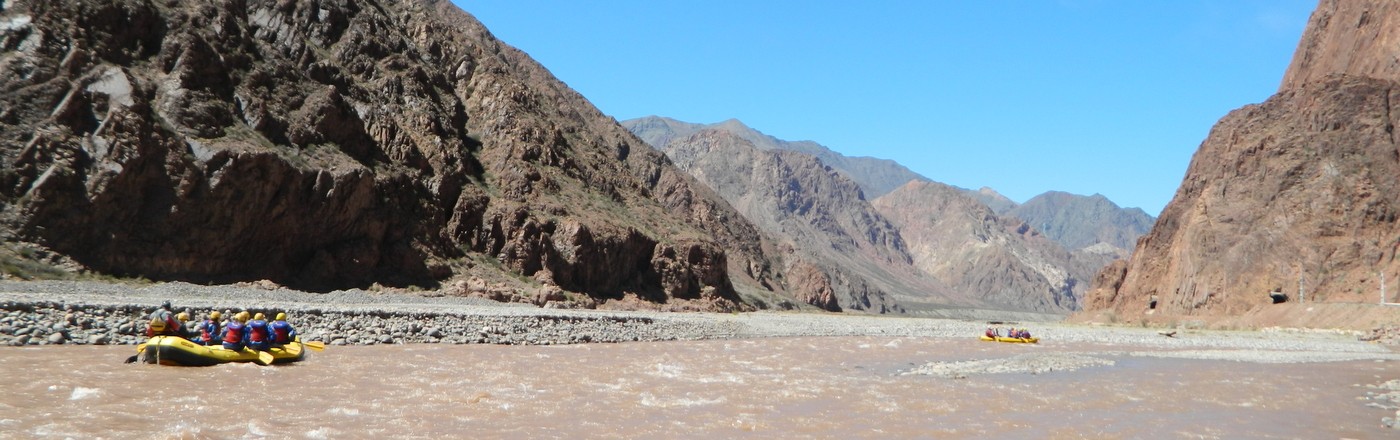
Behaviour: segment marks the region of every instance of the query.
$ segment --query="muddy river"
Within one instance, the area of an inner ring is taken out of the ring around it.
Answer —
[[[297,364],[267,367],[245,364],[190,368],[121,363],[133,347],[56,346],[0,349],[0,438],[712,438],[1290,438],[1400,438],[1400,433],[1380,424],[1395,411],[1367,405],[1368,386],[1400,377],[1400,362],[1376,360],[1282,364],[1128,356],[1086,346],[1044,344],[1033,346],[931,338],[823,337],[555,346],[417,345],[330,347]],[[970,374],[959,378],[903,374],[929,362],[999,359],[1050,351],[1081,354],[1111,360],[1113,364],[1042,373]]]

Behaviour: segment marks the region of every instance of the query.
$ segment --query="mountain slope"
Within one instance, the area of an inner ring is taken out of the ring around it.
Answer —
[[[828,301],[825,294],[809,297],[808,302],[824,308],[867,309],[872,307],[891,308],[891,297],[927,302],[947,302],[948,291],[933,280],[918,275],[913,269],[899,233],[864,198],[858,186],[814,157],[799,152],[758,148],[739,134],[720,128],[707,128],[681,138],[672,138],[663,149],[676,164],[719,193],[758,227],[777,239],[790,255],[788,273],[793,273],[792,267],[809,266],[830,274],[823,279],[799,283],[826,285],[836,303]]]
[[[1077,257],[1021,220],[1011,217],[1000,217],[962,189],[940,183],[912,182],[874,201],[873,205],[896,225],[905,239],[916,267],[948,284],[952,289],[970,293],[985,301],[1009,308],[1062,313],[1078,309],[1078,299],[1086,289],[1088,279],[1102,266],[1102,259]]]
[[[1400,27],[1400,4],[1388,1],[1323,1],[1313,14],[1278,93],[1263,103],[1232,111],[1216,124],[1193,158],[1180,188],[1150,233],[1140,241],[1130,262],[1103,272],[1090,297],[1089,308],[1124,315],[1142,314],[1155,298],[1157,316],[1229,316],[1264,307],[1271,302],[1266,293],[1279,288],[1296,298],[1300,287],[1308,301],[1375,302],[1379,296],[1379,273],[1394,281],[1397,274],[1397,245],[1400,241],[1400,144],[1394,135],[1400,86],[1400,47],[1388,43]]]
[[[374,283],[432,285],[454,278],[477,276],[508,282],[516,292],[572,290],[603,300],[634,298],[680,308],[739,308],[737,290],[768,291],[776,285],[762,236],[724,201],[618,125],[520,51],[497,41],[479,22],[444,0],[284,2],[275,0],[160,2],[141,0],[68,0],[0,3],[0,152],[4,231],[8,245],[63,254],[90,270],[160,279],[218,282],[265,279],[304,289],[333,289]]]
[[[826,147],[811,141],[784,141],[757,131],[734,119],[712,124],[695,124],[657,116],[649,116],[620,122],[649,145],[662,146],[677,138],[683,138],[701,130],[712,128],[724,130],[746,140],[761,150],[785,150],[805,153],[840,171],[860,186],[867,199],[873,199],[887,193],[911,180],[928,180],[894,161],[869,157],[849,157],[833,151]]]
[[[1050,238],[1070,249],[1079,250],[1102,243],[1123,250],[1123,257],[1134,247],[1137,238],[1149,231],[1155,219],[1138,208],[1121,208],[1102,195],[1082,196],[1062,192],[1052,191],[1037,196],[1001,214],[1022,219],[1034,226]]]

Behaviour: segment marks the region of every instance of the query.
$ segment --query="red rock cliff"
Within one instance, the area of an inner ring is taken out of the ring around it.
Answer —
[[[1400,284],[1396,255],[1400,240],[1400,153],[1395,132],[1400,100],[1400,1],[1324,0],[1313,15],[1278,93],[1263,103],[1235,110],[1218,122],[1195,155],[1180,188],[1149,234],[1139,240],[1132,258],[1124,265],[1111,266],[1098,276],[1085,304],[1087,310],[1112,311],[1124,317],[1144,314],[1154,297],[1157,301],[1156,316],[1235,316],[1271,302],[1267,293],[1279,288],[1295,300],[1301,289],[1308,301],[1377,303],[1380,293],[1378,274],[1384,273],[1393,293]]]

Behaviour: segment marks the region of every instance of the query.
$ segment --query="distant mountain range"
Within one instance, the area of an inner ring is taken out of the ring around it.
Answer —
[[[714,124],[700,124],[653,116],[621,122],[634,134],[666,153],[677,165],[720,194],[761,229],[789,245],[807,261],[815,261],[863,281],[859,285],[880,287],[879,291],[916,310],[924,303],[938,304],[940,296],[950,301],[1026,310],[1060,312],[1075,310],[1093,274],[1112,259],[1126,257],[1134,239],[1149,229],[1152,219],[1139,209],[1121,209],[1100,195],[1086,197],[1051,191],[1020,205],[989,188],[973,191],[934,182],[893,161],[865,157],[849,158],[812,141],[787,141],[768,136],[733,119]]]
[[[795,151],[813,156],[826,165],[840,171],[860,186],[867,199],[873,199],[885,194],[912,180],[929,180],[894,161],[869,157],[847,157],[813,141],[785,141],[762,133],[749,127],[735,118],[713,124],[700,124],[679,121],[657,115],[623,121],[622,125],[652,146],[667,146],[672,139],[685,137],[702,130],[712,128],[723,130],[746,140],[759,150],[780,150]]]
[[[1068,249],[1081,249],[1105,243],[1125,257],[1134,246],[1134,240],[1151,229],[1155,218],[1138,208],[1122,208],[1102,195],[1085,196],[1056,191],[1049,191],[1020,204],[988,187],[983,187],[978,190],[958,189],[967,193],[999,215],[1023,219],[1052,239],[1061,243]],[[748,141],[761,150],[786,150],[808,154],[837,170],[860,186],[867,200],[874,200],[912,181],[933,182],[930,178],[918,174],[895,161],[869,157],[847,157],[813,141],[785,141],[760,132],[735,119],[712,124],[691,123],[659,116],[650,116],[622,121],[622,125],[648,143],[661,149],[674,139],[707,129],[717,129],[732,133]]]
[[[182,2],[56,0],[0,3],[0,40],[6,43],[0,78],[0,257],[6,277],[57,276],[79,272],[209,284],[265,280],[297,289],[320,291],[373,286],[410,287],[547,306],[728,311],[775,308],[934,314],[992,309],[1066,313],[1077,308],[1087,274],[1135,234],[1105,200],[1077,203],[1079,196],[1057,196],[1053,202],[1018,205],[987,190],[975,192],[939,185],[890,160],[846,157],[814,142],[779,141],[733,120],[706,126],[653,117],[619,125],[525,54],[496,39],[481,23],[446,0],[374,2]]]

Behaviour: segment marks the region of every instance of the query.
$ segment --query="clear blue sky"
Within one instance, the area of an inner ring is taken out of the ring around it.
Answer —
[[[891,158],[934,180],[968,188],[989,186],[1019,202],[1049,190],[1105,195],[1120,205],[1158,214],[1175,193],[1193,153],[1216,121],[1234,108],[1263,101],[1276,91],[1316,0],[1222,0],[868,1],[779,0],[682,2],[666,0],[453,0],[505,42],[523,50],[607,114],[622,120],[654,114],[705,124],[735,118],[762,132],[787,140],[813,140],[846,155]]]

